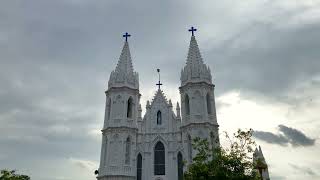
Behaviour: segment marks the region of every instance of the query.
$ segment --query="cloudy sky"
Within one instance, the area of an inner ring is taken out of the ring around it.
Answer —
[[[174,1],[170,0],[154,1],[147,0],[135,1],[79,0],[1,0],[0,6],[0,169],[7,168],[30,175],[33,180],[83,180],[94,179],[93,170],[98,168],[100,152],[100,132],[103,122],[105,95],[109,74],[116,65],[123,43],[122,33],[127,31],[132,35],[129,41],[135,70],[140,74],[140,91],[142,95],[141,103],[144,109],[146,101],[151,99],[155,92],[157,76],[155,69],[161,67],[164,93],[173,101],[177,103],[180,72],[185,63],[190,37],[187,29],[192,25],[198,28],[196,35],[204,61],[211,67],[216,87],[216,100],[220,130],[232,133],[238,128],[254,128],[257,142],[262,146],[272,179],[320,179],[320,122],[319,118],[320,102],[320,0],[232,0]]]

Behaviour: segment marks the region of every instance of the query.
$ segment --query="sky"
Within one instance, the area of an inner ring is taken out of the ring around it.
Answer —
[[[93,172],[99,165],[101,139],[105,102],[105,92],[110,73],[116,66],[123,44],[122,34],[128,32],[132,35],[129,40],[134,69],[139,73],[140,83],[141,102],[144,113],[147,100],[151,100],[156,91],[157,74],[156,69],[160,67],[164,93],[175,105],[179,98],[180,72],[185,64],[190,37],[189,29],[192,25],[198,29],[195,35],[204,61],[211,69],[215,90],[218,122],[220,126],[220,139],[224,139],[223,132],[233,133],[239,128],[253,128],[256,142],[261,146],[268,165],[271,178],[276,180],[291,179],[320,179],[320,130],[319,114],[320,110],[320,1],[312,0],[237,0],[208,0],[196,1],[182,0],[142,1],[72,0],[1,0],[0,6],[0,168],[18,169],[18,173],[28,174],[34,180],[82,180],[95,179]]]

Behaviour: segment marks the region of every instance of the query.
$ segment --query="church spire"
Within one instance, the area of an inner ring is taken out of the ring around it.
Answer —
[[[196,30],[193,26],[192,28],[188,30],[192,32],[187,59],[186,64],[181,73],[181,84],[182,86],[188,83],[189,82],[206,82],[210,84],[212,84],[212,79],[210,69],[203,62],[201,55],[194,33],[197,29]]]
[[[138,73],[134,72],[129,46],[129,44],[127,40],[127,38],[131,36],[130,34],[126,33],[126,34],[122,36],[126,38],[126,39],[118,62],[115,70],[111,72],[110,78],[108,84],[109,88],[114,87],[122,87],[124,86],[129,87],[134,89],[138,89],[139,88],[138,77]]]

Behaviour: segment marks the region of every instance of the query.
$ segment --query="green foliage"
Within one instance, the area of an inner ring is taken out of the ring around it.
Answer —
[[[228,148],[216,147],[210,146],[207,139],[203,139],[197,138],[193,140],[193,145],[194,149],[197,153],[193,160],[192,164],[188,168],[184,175],[185,180],[222,180],[226,179],[231,180],[258,180],[257,172],[253,170],[253,165],[251,156],[255,145],[255,143],[252,139],[253,130],[243,131],[239,129],[236,133],[234,133],[231,139],[227,133],[225,134],[230,146]]]
[[[12,171],[6,170],[1,170],[0,179],[1,180],[30,180],[30,177],[26,175],[22,175],[16,174],[15,170],[10,170]]]

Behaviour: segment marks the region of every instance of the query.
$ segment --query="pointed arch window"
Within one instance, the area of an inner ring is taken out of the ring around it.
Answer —
[[[188,135],[188,137],[187,141],[188,145],[187,144],[188,148],[188,151],[189,161],[192,162],[192,140],[190,135]]]
[[[212,114],[212,112],[211,99],[209,94],[208,92],[206,96],[207,110],[208,114]]]
[[[142,157],[140,153],[139,153],[137,157],[137,177],[136,175],[137,179],[138,180],[142,180]]]
[[[189,97],[187,93],[185,96],[185,106],[186,114],[189,115],[190,114],[190,110]]]
[[[162,143],[159,141],[156,145],[154,151],[154,175],[165,175],[165,149],[163,143]]]
[[[103,160],[103,164],[106,165],[107,165],[107,157],[108,151],[107,153],[108,149],[108,139],[106,135],[105,137],[105,144],[103,154],[104,159]]]
[[[161,125],[162,123],[162,114],[160,110],[157,112],[157,125]]]
[[[126,140],[125,151],[125,164],[129,165],[130,163],[130,159],[131,145],[131,141],[129,136]]]
[[[110,120],[111,106],[111,98],[108,99],[107,108],[107,112],[108,110],[107,115],[107,119]]]
[[[130,97],[127,102],[127,118],[132,118],[133,112],[133,102],[132,97]]]
[[[215,137],[213,132],[211,130],[210,134],[211,144],[212,148],[214,148],[214,143],[215,145],[214,141],[215,143]]]
[[[178,180],[183,180],[183,158],[181,152],[179,152],[177,156],[177,160],[178,170]]]

